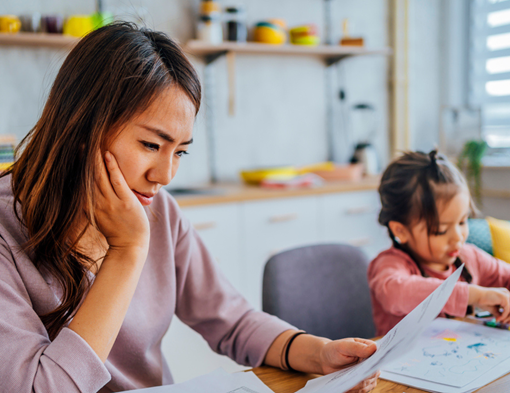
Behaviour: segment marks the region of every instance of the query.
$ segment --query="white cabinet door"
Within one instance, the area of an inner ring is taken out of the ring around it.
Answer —
[[[240,208],[239,204],[222,204],[218,205],[212,205],[182,209],[184,214],[195,228],[211,253],[228,279],[238,290],[242,288],[241,281],[241,245],[240,222]]]
[[[243,285],[242,292],[245,296],[256,309],[261,309],[262,303],[262,277],[265,264],[271,256],[285,249],[316,243],[318,240],[317,197],[307,197],[305,198],[294,198],[255,202],[247,202],[243,204],[243,244],[244,256]]]
[[[337,242],[350,244],[354,246],[361,247],[371,259],[391,244],[385,228],[380,225],[377,220],[380,207],[380,202],[379,197],[376,191],[363,191],[361,192],[349,192],[338,194],[326,195],[319,197],[320,219],[321,224],[320,229],[320,234],[321,242]]]

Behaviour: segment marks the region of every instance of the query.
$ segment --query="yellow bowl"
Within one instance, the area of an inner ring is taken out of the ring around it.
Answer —
[[[286,36],[285,32],[281,29],[277,29],[265,26],[257,26],[254,30],[254,40],[257,42],[276,45],[283,45],[286,41]]]
[[[300,173],[292,166],[287,167],[280,167],[260,169],[241,171],[240,174],[241,178],[248,184],[258,184],[265,179],[272,178],[291,178],[296,176]]]
[[[83,37],[94,29],[94,25],[93,20],[91,15],[73,15],[68,18],[64,24],[63,30],[63,34],[75,37]]]

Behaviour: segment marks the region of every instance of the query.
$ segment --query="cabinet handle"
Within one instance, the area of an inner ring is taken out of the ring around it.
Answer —
[[[278,223],[292,221],[297,219],[298,218],[298,214],[296,213],[292,213],[290,214],[278,215],[270,217],[268,221],[271,223]]]
[[[362,238],[354,239],[346,241],[346,243],[352,246],[357,247],[362,247],[370,244],[371,242],[372,244],[372,239],[368,237],[366,237]]]
[[[346,215],[357,215],[369,213],[374,210],[374,208],[370,206],[359,206],[361,207],[356,207],[350,208],[345,210]]]
[[[212,221],[208,222],[204,222],[193,224],[193,227],[198,231],[210,229],[214,228],[218,225],[217,224],[215,221]]]

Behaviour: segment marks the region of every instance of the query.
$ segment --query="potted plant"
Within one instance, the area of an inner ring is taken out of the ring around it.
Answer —
[[[477,203],[481,206],[481,179],[482,159],[487,148],[486,142],[482,140],[469,140],[464,144],[463,149],[458,158],[458,166],[466,175],[468,185]]]

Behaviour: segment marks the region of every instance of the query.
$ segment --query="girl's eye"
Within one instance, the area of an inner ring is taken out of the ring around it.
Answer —
[[[186,151],[178,151],[177,153],[176,151],[176,155],[179,157],[183,157],[181,156],[186,155],[190,154]]]
[[[443,231],[439,231],[434,234],[437,236],[445,235],[447,231],[445,230]]]
[[[148,149],[148,150],[153,151],[155,152],[159,150],[160,146],[157,144],[152,143],[148,142],[142,141],[142,145]]]
[[[462,221],[458,224],[461,225],[465,225],[466,223],[465,219],[464,221]]]

